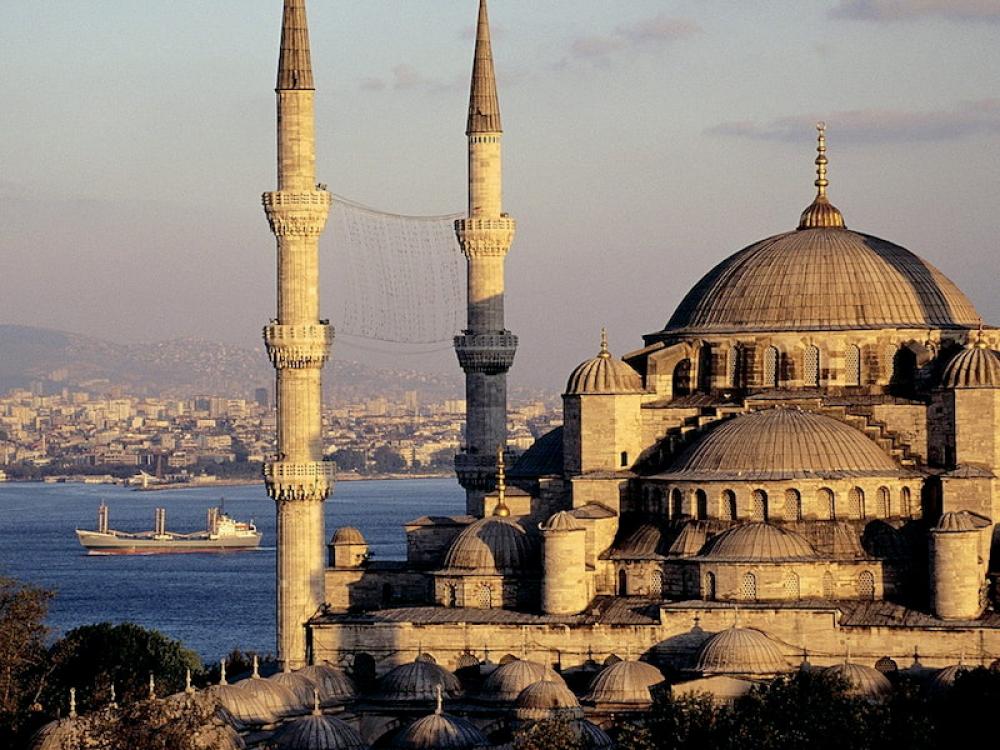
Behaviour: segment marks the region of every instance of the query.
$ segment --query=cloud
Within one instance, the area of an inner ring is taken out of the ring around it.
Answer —
[[[954,140],[984,134],[1000,134],[1000,97],[960,103],[951,109],[920,111],[877,109],[842,111],[819,117],[813,113],[779,118],[762,125],[748,121],[725,122],[705,130],[705,134],[779,142],[801,142],[811,138],[816,120],[825,119],[838,142],[865,144],[904,142],[936,142]]]
[[[611,34],[583,36],[573,40],[570,45],[570,52],[573,57],[606,63],[609,57],[620,51],[658,48],[701,32],[701,27],[692,20],[671,17],[663,12],[653,17],[641,20],[633,24],[618,27]]]
[[[362,79],[359,85],[362,90],[367,91],[381,91],[386,88],[386,84],[383,79],[374,77],[369,77]]]
[[[836,18],[882,22],[904,21],[927,17],[934,17],[962,21],[1000,23],[1000,0],[839,0],[839,4],[830,11],[830,16]]]
[[[388,79],[374,76],[362,78],[359,83],[359,88],[364,91],[378,93],[390,88],[399,91],[423,91],[435,93],[452,90],[458,86],[458,81],[448,82],[437,80],[426,76],[411,64],[401,63],[392,68]]]

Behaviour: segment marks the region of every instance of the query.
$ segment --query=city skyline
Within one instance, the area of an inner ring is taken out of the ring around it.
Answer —
[[[938,3],[838,2],[750,7],[642,0],[621,8],[595,2],[533,6],[511,0],[492,7],[506,129],[506,204],[521,226],[508,266],[508,325],[523,335],[511,383],[560,388],[573,365],[596,350],[598,328],[607,323],[616,354],[639,347],[641,334],[661,329],[686,290],[717,261],[759,238],[789,229],[812,196],[812,120],[829,123],[830,194],[849,226],[897,242],[931,261],[968,293],[988,324],[1000,313],[994,294],[996,213],[991,210],[1000,132],[999,53],[991,42],[1000,18],[1000,6],[986,2]],[[0,185],[10,218],[0,235],[12,264],[0,321],[76,331],[117,341],[155,340],[202,333],[253,347],[273,302],[270,249],[261,228],[256,195],[268,179],[273,140],[269,129],[275,41],[265,36],[279,14],[274,3],[174,4],[170,9],[138,8],[108,0],[82,8],[70,3],[0,9],[5,29],[36,28],[37,34],[13,34],[1,57],[10,74],[1,86],[10,110],[3,125],[6,174]],[[319,178],[335,192],[391,212],[442,213],[462,210],[465,175],[463,132],[473,3],[319,4],[313,11],[318,86]],[[445,346],[413,366],[457,372],[454,354]],[[337,357],[379,360],[348,341],[337,340]],[[551,303],[545,331],[533,326],[532,311],[542,298]],[[324,280],[337,274],[337,247],[322,249]],[[632,305],[617,302],[627,289]]]

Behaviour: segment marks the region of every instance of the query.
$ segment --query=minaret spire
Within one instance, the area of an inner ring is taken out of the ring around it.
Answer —
[[[487,4],[487,0],[480,0],[475,53],[471,86],[467,136],[476,133],[502,133],[500,112],[492,50]]]
[[[463,451],[456,458],[456,473],[467,494],[467,514],[485,516],[484,498],[496,485],[498,462],[494,455],[496,448],[507,444],[507,397],[506,374],[513,362],[518,338],[506,329],[504,320],[505,260],[514,236],[515,222],[502,209],[502,188],[501,127],[486,0],[480,0],[477,33],[466,135],[468,139],[468,218],[457,220],[455,226],[460,246],[468,261],[467,328],[455,340],[456,353],[466,376],[467,412]]]
[[[284,6],[277,83],[276,90],[313,90],[314,88],[305,0],[286,0]]]

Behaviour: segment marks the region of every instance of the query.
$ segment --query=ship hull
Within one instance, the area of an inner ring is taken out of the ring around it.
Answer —
[[[161,539],[137,537],[127,537],[88,531],[76,530],[80,544],[91,554],[110,555],[139,554],[215,553],[253,550],[259,547],[262,535],[258,533],[253,535],[212,539],[206,538],[177,538]]]

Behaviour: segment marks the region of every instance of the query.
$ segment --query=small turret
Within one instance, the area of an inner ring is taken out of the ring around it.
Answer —
[[[942,620],[973,620],[979,617],[983,610],[986,567],[982,549],[983,529],[993,527],[990,522],[965,511],[945,513],[930,533],[930,552],[931,608],[935,615]]]
[[[335,531],[328,546],[329,554],[329,566],[335,568],[360,568],[368,558],[369,549],[366,541],[360,531],[354,527],[341,527]]]
[[[560,511],[539,526],[543,537],[543,559],[542,610],[547,614],[559,615],[578,614],[586,608],[590,600],[589,588],[586,576],[586,530],[575,517],[566,511]]]

